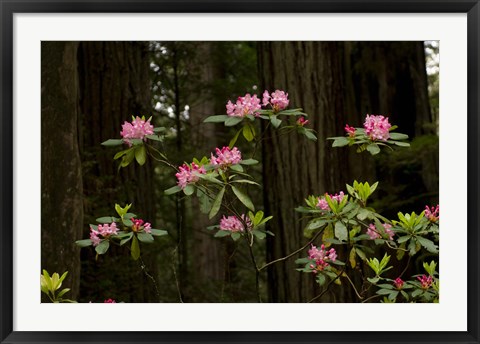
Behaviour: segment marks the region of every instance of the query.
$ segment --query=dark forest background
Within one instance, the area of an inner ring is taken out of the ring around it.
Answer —
[[[382,214],[393,219],[397,212],[421,212],[426,204],[438,204],[438,43],[430,42],[196,42],[42,42],[41,80],[42,104],[41,150],[42,154],[42,217],[41,268],[52,272],[70,271],[64,285],[72,289],[68,297],[83,302],[101,302],[108,298],[128,302],[256,302],[255,279],[246,249],[227,238],[215,238],[205,227],[218,223],[220,215],[210,220],[200,212],[196,199],[164,195],[163,191],[176,183],[174,172],[149,160],[143,167],[133,164],[118,171],[118,162],[112,159],[115,150],[100,145],[104,140],[120,137],[121,124],[133,115],[153,116],[152,124],[169,128],[164,150],[176,165],[209,154],[218,146],[228,145],[233,130],[220,124],[202,123],[208,115],[225,114],[225,103],[249,92],[261,95],[264,89],[288,91],[291,107],[302,107],[309,116],[311,127],[317,131],[318,142],[309,141],[295,134],[279,137],[276,131],[267,131],[254,175],[264,187],[251,195],[258,207],[274,217],[267,229],[276,234],[255,248],[264,263],[286,255],[304,245],[303,222],[294,210],[310,194],[335,193],[354,181],[381,182],[371,204]],[[113,214],[114,203],[133,203],[132,211],[152,223],[155,228],[168,230],[168,234],[142,250],[144,263],[157,280],[162,295],[159,301],[151,283],[123,247],[113,249],[96,259],[93,248],[80,249],[73,242],[89,236],[89,224],[99,217]],[[346,148],[332,148],[326,137],[343,135],[345,123],[360,127],[366,114],[384,114],[412,139],[411,148],[382,153],[374,157]],[[304,254],[272,266],[259,277],[263,299],[272,302],[305,302],[319,293],[313,277],[295,271],[295,259]],[[355,296],[347,284],[326,295],[318,302],[355,302]],[[414,275],[418,268],[414,261],[409,272]],[[249,151],[241,141],[238,148]]]

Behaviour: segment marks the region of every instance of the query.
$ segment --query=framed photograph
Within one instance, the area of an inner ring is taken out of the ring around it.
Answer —
[[[256,342],[260,343],[355,342],[418,342],[479,343],[478,163],[479,1],[328,1],[295,2],[161,1],[23,2],[1,1],[2,30],[1,49],[1,190],[0,343],[74,342],[137,343]]]

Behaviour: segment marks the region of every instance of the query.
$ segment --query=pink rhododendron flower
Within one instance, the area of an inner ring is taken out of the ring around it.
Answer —
[[[147,233],[151,233],[151,224],[147,222],[143,222],[145,221],[141,219],[133,219],[132,217],[131,221],[133,222],[132,230],[135,232],[138,232],[142,230],[142,229]]]
[[[354,127],[350,127],[347,123],[344,129],[350,137],[354,137],[355,135],[355,129]]]
[[[243,232],[244,230],[244,226],[241,220],[236,216],[229,216],[227,217],[223,216],[221,220],[219,225],[221,230],[235,232]],[[241,218],[245,223],[248,229],[250,230],[252,226],[251,220],[243,214]]]
[[[404,281],[399,277],[395,279],[393,283],[394,285],[397,289],[401,289],[403,287],[404,283]]]
[[[367,235],[369,235],[370,239],[373,240],[377,239],[382,238],[382,236],[380,230],[378,230],[376,226],[375,226],[372,222],[367,229]],[[390,224],[384,223],[383,226],[385,230],[385,233],[389,236],[389,240],[393,240],[393,236],[395,235],[394,231],[389,228],[393,227]]]
[[[325,200],[325,196],[321,197],[319,197],[318,200],[317,207],[321,209],[321,210],[328,211],[330,210],[330,208],[326,199]],[[341,191],[337,194],[333,195],[334,194],[329,194],[327,193],[333,201],[340,202],[342,201],[345,195],[343,191]]]
[[[429,206],[425,206],[425,217],[429,219],[429,221],[433,222],[437,222],[439,219],[439,205],[430,207]]]
[[[224,168],[230,165],[237,164],[242,160],[241,152],[239,151],[237,147],[233,147],[233,150],[228,147],[223,147],[222,149],[216,148],[216,156],[211,154],[210,164],[223,168]]]
[[[113,299],[109,298],[109,299],[104,300],[104,303],[115,303],[117,302]]]
[[[308,251],[309,259],[315,260],[315,265],[311,264],[310,267],[314,270],[311,272],[316,273],[319,271],[323,271],[329,264],[327,260],[334,262],[336,261],[337,255],[334,247],[327,251],[325,248],[325,245],[322,244],[320,250],[312,244],[310,250]]]
[[[199,179],[199,174],[206,174],[205,168],[196,164],[196,163],[192,162],[191,165],[185,164],[179,167],[179,171],[176,175],[178,182],[177,184],[183,189],[189,184],[196,183]]]
[[[150,124],[150,118],[146,121],[137,116],[131,123],[125,121],[122,126],[122,130],[120,133],[124,140],[127,144],[131,145],[130,139],[141,139],[145,140],[145,135],[152,135],[154,132],[154,126]]]
[[[420,282],[422,286],[422,288],[427,289],[433,284],[433,280],[432,276],[428,276],[428,277],[425,275],[421,275],[423,276],[418,276],[417,278]]]
[[[251,96],[248,92],[244,97],[239,97],[234,105],[230,100],[226,106],[228,116],[239,117],[244,117],[248,115],[252,115],[256,116],[258,115],[257,111],[261,109],[260,100],[256,95]]]
[[[389,122],[388,118],[381,115],[367,115],[364,123],[364,127],[366,135],[370,137],[371,140],[375,140],[386,141],[390,138],[389,129],[391,128],[391,124]]]
[[[300,118],[296,121],[297,125],[302,126],[302,127],[308,124],[309,122],[309,120],[307,120],[302,116],[300,117],[298,117]]]
[[[97,246],[101,241],[101,237],[106,238],[107,238],[112,235],[116,235],[117,234],[119,229],[117,227],[115,222],[112,222],[110,225],[106,224],[100,224],[98,225],[96,230],[92,227],[90,227],[90,239],[92,242],[93,246]]]
[[[263,94],[262,105],[266,107],[269,103],[270,104],[275,112],[281,111],[283,110],[289,105],[288,94],[281,90],[277,90],[274,92],[270,94],[266,89]]]

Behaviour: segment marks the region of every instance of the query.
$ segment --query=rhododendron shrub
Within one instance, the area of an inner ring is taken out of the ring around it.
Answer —
[[[333,141],[332,147],[339,147],[357,145],[357,152],[362,152],[366,150],[372,155],[376,155],[381,151],[381,147],[389,147],[394,145],[402,147],[410,147],[410,143],[404,141],[407,140],[409,135],[393,132],[397,127],[390,124],[388,117],[381,115],[369,115],[367,114],[362,128],[356,128],[346,124],[345,128],[346,136],[327,138]]]
[[[207,117],[205,123],[222,123],[228,127],[241,126],[227,145],[212,148],[208,155],[174,166],[165,155],[153,147],[150,141],[162,141],[165,128],[155,128],[149,119],[134,117],[132,122],[125,122],[120,133],[123,138],[104,141],[104,146],[127,145],[126,149],[116,154],[114,159],[123,158],[120,167],[126,166],[135,159],[142,166],[149,157],[175,170],[175,184],[163,192],[168,196],[179,193],[189,197],[198,197],[201,211],[214,223],[208,228],[218,240],[233,240],[248,247],[253,270],[256,275],[256,290],[260,303],[259,274],[269,266],[303,254],[295,263],[302,265],[296,270],[311,275],[323,290],[313,301],[337,285],[346,284],[354,290],[359,302],[366,302],[383,296],[382,302],[439,302],[439,279],[435,261],[424,263],[425,275],[403,276],[414,256],[438,256],[439,206],[425,206],[423,212],[406,214],[399,212],[396,219],[387,219],[368,204],[380,183],[354,182],[342,189],[306,197],[304,205],[295,209],[307,221],[303,233],[307,242],[301,247],[285,256],[260,265],[252,247],[268,235],[274,236],[275,229],[268,231],[264,227],[273,216],[267,216],[255,206],[249,195],[251,189],[260,187],[249,172],[252,165],[258,164],[254,154],[263,138],[257,134],[256,121],[267,121],[266,126],[278,130],[294,131],[316,141],[314,131],[308,128],[308,116],[300,108],[288,109],[291,103],[287,92],[282,90],[266,91],[261,96],[248,94],[226,103],[226,114]],[[166,231],[154,229],[150,223],[129,212],[130,204],[123,208],[116,204],[117,215],[97,218],[98,225],[90,225],[90,238],[75,242],[82,247],[93,246],[98,255],[106,254],[111,244],[122,246],[129,242],[131,257],[136,260],[140,258],[140,243],[152,243],[155,236],[167,235]],[[367,151],[372,155],[380,153],[380,147],[408,147],[407,135],[393,132],[397,127],[391,124],[388,117],[381,115],[367,115],[361,128],[345,125],[345,136],[333,137],[333,147],[358,146],[357,152]],[[248,156],[235,146],[240,134],[254,147],[252,156]],[[401,267],[402,273],[393,276],[394,266]],[[147,273],[142,261],[143,272],[155,283],[153,277]],[[380,258],[379,252],[387,252]]]
[[[253,95],[247,94],[242,97],[238,97],[236,104],[229,100],[226,105],[226,115],[209,116],[203,121],[206,123],[224,123],[225,126],[232,127],[241,124],[243,125],[236,133],[228,145],[233,148],[240,134],[249,142],[253,141],[257,136],[257,131],[254,124],[256,119],[268,121],[268,126],[272,126],[277,129],[297,131],[300,134],[304,135],[310,140],[316,141],[317,139],[313,130],[306,127],[309,121],[305,118],[309,116],[302,112],[302,108],[291,109],[287,109],[290,103],[288,97],[288,93],[282,90],[276,90],[272,92],[265,90],[262,96],[261,102],[257,95]]]
[[[109,216],[100,217],[96,219],[98,225],[90,224],[90,238],[76,241],[76,244],[81,247],[93,246],[98,256],[104,254],[108,251],[111,244],[122,246],[130,242],[130,252],[131,256],[135,261],[139,258],[141,253],[140,246],[140,242],[148,244],[154,242],[154,236],[163,236],[169,234],[164,230],[160,230],[152,228],[150,223],[138,218],[134,213],[128,212],[132,204],[122,207],[116,203],[115,209],[119,217]]]
[[[130,147],[115,154],[114,160],[122,159],[118,168],[126,167],[135,159],[139,165],[144,165],[147,159],[147,154],[154,155],[160,153],[149,142],[157,141],[162,142],[167,128],[161,127],[155,128],[151,123],[151,117],[146,121],[145,116],[139,117],[140,116],[132,117],[132,121],[130,122],[125,121],[120,132],[122,139],[109,139],[101,143],[103,146],[120,146],[125,144]]]

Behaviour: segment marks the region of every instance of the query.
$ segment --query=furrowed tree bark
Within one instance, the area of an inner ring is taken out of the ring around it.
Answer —
[[[317,131],[318,142],[313,142],[294,134],[280,137],[277,130],[268,130],[263,147],[265,209],[267,214],[273,216],[269,228],[276,235],[267,239],[267,262],[287,255],[305,244],[306,240],[303,235],[304,221],[300,221],[301,215],[293,210],[304,203],[304,199],[310,194],[320,195],[326,192],[330,193],[343,188],[345,181],[345,151],[331,148],[326,138],[342,132],[345,116],[343,112],[343,84],[338,75],[342,75],[342,65],[338,58],[340,48],[338,43],[332,42],[323,43],[307,42],[266,42],[260,44],[259,51],[260,71],[265,88],[271,91],[281,89],[288,90],[291,108],[302,107],[309,116],[309,127]],[[296,272],[295,258],[305,255],[304,251],[292,259],[272,265],[268,271],[268,277],[270,289],[270,302],[304,302],[314,297],[316,289],[314,279],[309,275]]]
[[[289,93],[290,107],[302,107],[309,116],[309,127],[317,131],[318,142],[313,143],[293,135],[280,137],[276,131],[269,129],[263,146],[265,207],[267,214],[274,216],[269,226],[275,237],[269,237],[267,243],[267,258],[272,260],[286,255],[300,247],[306,240],[303,236],[304,221],[300,221],[300,215],[293,210],[310,194],[319,195],[345,190],[345,183],[351,184],[353,180],[373,182],[383,177],[376,171],[375,159],[368,154],[356,154],[353,148],[333,149],[327,137],[344,135],[345,123],[361,128],[366,114],[378,114],[389,115],[391,123],[399,126],[399,132],[406,133],[411,137],[427,132],[423,124],[431,122],[428,100],[423,42],[264,42],[259,45],[259,60],[260,74],[264,87],[269,90],[284,89]],[[268,272],[270,300],[274,302],[305,302],[319,292],[311,277],[295,272],[294,258],[286,262],[272,265]],[[326,294],[322,301],[351,302],[356,300],[352,290],[343,283],[341,287],[335,286],[334,291]],[[336,246],[340,259],[348,260],[343,248]],[[390,178],[385,182],[396,183],[395,179]],[[306,256],[305,251],[296,257]]]
[[[41,165],[41,198],[42,202],[41,213],[41,267],[51,274],[55,272],[61,274],[68,270],[69,274],[62,285],[72,289],[64,297],[75,300],[79,296],[80,276],[80,262],[79,249],[73,242],[81,237],[83,225],[83,195],[81,164],[77,137],[78,127],[77,95],[78,91],[77,62],[76,58],[78,43],[72,42],[42,42],[41,51]]]
[[[149,62],[147,45],[143,42],[81,42],[79,48],[80,108],[82,131],[80,136],[84,169],[85,221],[83,238],[88,235],[88,223],[95,223],[95,218],[107,215],[115,215],[114,205],[118,202],[121,206],[132,203],[131,211],[154,226],[156,217],[154,197],[155,193],[153,182],[153,166],[150,159],[141,167],[134,161],[126,168],[118,169],[119,160],[114,161],[113,156],[119,149],[112,149],[101,146],[102,142],[110,138],[119,138],[122,124],[126,121],[130,122],[133,116],[151,117]],[[107,254],[101,256],[96,263],[93,250],[83,249],[84,267],[82,271],[85,290],[84,300],[88,301],[92,297],[116,298],[120,301],[131,302],[156,302],[157,298],[152,288],[151,281],[145,277],[139,267],[139,262],[132,260],[126,247],[112,247]],[[155,248],[155,243],[150,246],[142,245],[142,255],[146,263],[154,260],[149,258]],[[147,266],[151,273],[155,274],[154,266]],[[103,280],[96,284],[95,280]],[[91,300],[97,302],[102,300]]]

